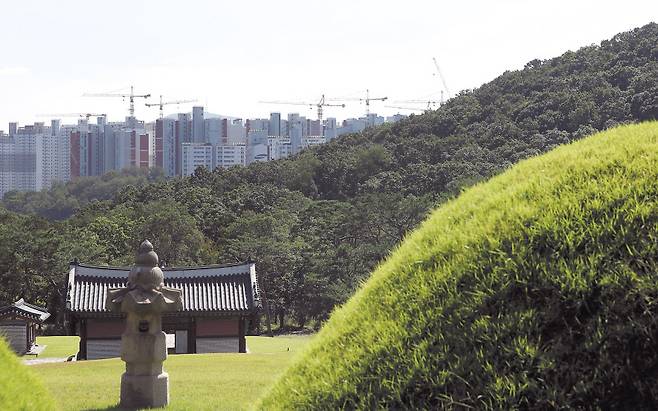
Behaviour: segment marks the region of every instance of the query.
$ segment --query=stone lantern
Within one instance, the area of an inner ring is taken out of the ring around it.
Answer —
[[[163,362],[167,357],[166,336],[162,329],[162,312],[182,310],[182,298],[180,290],[164,287],[163,273],[159,266],[159,260],[150,242],[146,239],[139,248],[136,264],[130,271],[126,287],[118,289],[110,289],[107,294],[106,308],[111,311],[126,314],[126,326],[122,335],[121,358],[126,364],[126,370],[121,379],[120,406],[126,408],[162,407],[169,403],[168,375],[163,369]]]

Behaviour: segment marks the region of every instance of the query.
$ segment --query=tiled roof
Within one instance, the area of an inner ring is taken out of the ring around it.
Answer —
[[[46,309],[38,306],[27,303],[22,299],[21,299],[10,305],[0,308],[0,317],[5,317],[11,314],[14,314],[22,317],[31,319],[37,322],[42,322],[51,316]]]
[[[198,268],[163,268],[165,286],[182,290],[183,312],[212,312],[233,313],[251,311],[258,305],[255,263],[237,265],[197,267]],[[67,309],[75,313],[100,313],[109,312],[104,308],[108,289],[125,287],[130,269],[123,267],[97,267],[78,264],[72,265],[69,274],[69,287],[67,295]]]

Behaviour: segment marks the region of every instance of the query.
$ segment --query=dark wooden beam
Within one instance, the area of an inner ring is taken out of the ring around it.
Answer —
[[[87,360],[87,328],[86,319],[82,319],[79,323],[79,329],[80,339],[78,356],[78,360]]]
[[[239,323],[239,352],[242,353],[246,353],[246,348],[245,325],[245,321],[246,321],[244,317],[239,317],[238,321]]]
[[[189,326],[188,331],[188,353],[196,353],[196,322],[194,318],[192,318],[192,320]]]

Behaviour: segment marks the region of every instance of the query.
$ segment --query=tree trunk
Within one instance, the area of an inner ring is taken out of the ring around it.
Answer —
[[[279,322],[279,326],[280,330],[283,330],[285,323],[285,312],[283,309],[279,309],[277,315],[278,313]]]

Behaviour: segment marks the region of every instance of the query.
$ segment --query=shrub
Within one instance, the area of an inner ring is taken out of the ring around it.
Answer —
[[[4,339],[0,336],[0,407],[3,411],[20,410],[26,410],[35,411],[44,410],[49,411],[57,408],[49,393],[45,389],[41,383],[26,367],[22,365],[8,347]]]

